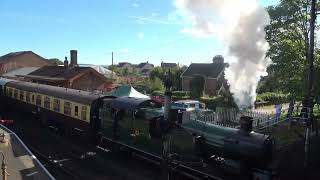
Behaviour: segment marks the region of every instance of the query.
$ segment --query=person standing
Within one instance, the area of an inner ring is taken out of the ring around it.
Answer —
[[[275,110],[276,114],[274,124],[276,124],[280,119],[281,114],[282,104],[278,102],[275,104]]]

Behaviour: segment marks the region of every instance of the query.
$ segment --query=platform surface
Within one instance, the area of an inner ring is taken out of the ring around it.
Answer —
[[[7,143],[0,142],[0,151],[4,154],[5,160],[7,167],[7,173],[10,175],[6,177],[9,180],[50,180],[55,179],[36,158],[26,146],[15,133],[0,124],[0,135],[4,132]],[[1,168],[2,159],[2,155],[0,153],[0,167]],[[0,179],[2,178],[2,170],[0,169]],[[0,141],[4,138],[0,137]]]

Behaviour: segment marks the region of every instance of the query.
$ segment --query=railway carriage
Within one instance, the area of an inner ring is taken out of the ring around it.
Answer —
[[[48,125],[52,125],[59,128],[67,130],[72,130],[80,132],[98,132],[100,127],[99,111],[99,107],[102,107],[102,99],[108,97],[95,94],[89,92],[46,85],[27,82],[13,81],[5,79],[0,79],[2,92],[1,96],[2,104],[9,103],[14,105],[14,107],[26,112],[32,112],[39,120],[40,118],[42,124]]]

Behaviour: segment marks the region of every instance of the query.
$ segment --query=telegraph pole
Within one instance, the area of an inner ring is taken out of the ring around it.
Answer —
[[[111,53],[112,55],[112,63],[111,68],[112,66],[111,70],[112,68],[111,73],[111,79],[113,79],[113,68],[114,70],[113,65],[114,62],[113,57],[113,52]]]
[[[312,0],[311,3],[311,8],[310,17],[311,15],[310,24],[310,34],[308,52],[309,71],[308,78],[308,85],[306,101],[307,105],[306,105],[308,110],[307,112],[309,116],[307,122],[306,136],[305,143],[305,158],[304,167],[306,171],[306,175],[308,171],[309,151],[309,138],[311,126],[313,115],[313,100],[314,96],[312,91],[314,90],[314,85],[313,87],[314,81],[314,33],[315,29],[316,13],[316,0]]]

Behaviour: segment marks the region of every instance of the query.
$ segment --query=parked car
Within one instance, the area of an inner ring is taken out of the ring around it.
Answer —
[[[183,112],[183,111],[198,110],[205,109],[205,107],[204,103],[198,102],[200,101],[192,100],[181,100],[173,102],[171,108],[173,109],[177,109]]]

